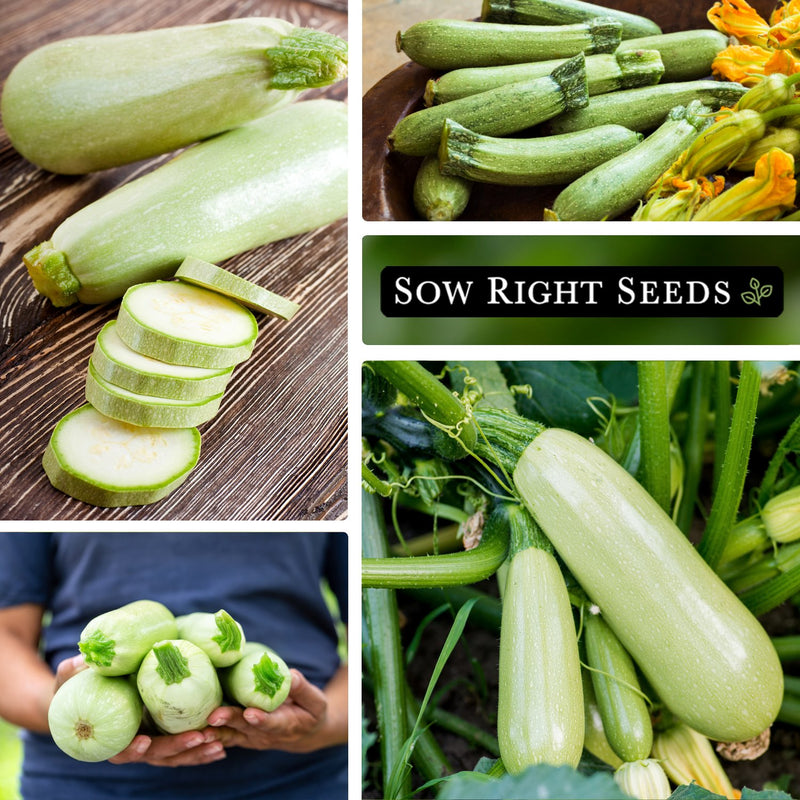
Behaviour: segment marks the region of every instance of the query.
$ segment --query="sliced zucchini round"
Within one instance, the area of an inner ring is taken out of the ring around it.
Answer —
[[[139,427],[109,418],[87,404],[65,415],[55,427],[43,457],[43,466],[52,486],[78,500],[100,507],[117,507],[149,504],[164,498],[185,480],[198,461],[201,443],[200,433],[194,428],[170,429]]]
[[[210,369],[170,364],[138,353],[127,346],[120,338],[116,329],[116,321],[112,320],[102,328],[97,338],[90,362],[97,375],[110,383],[136,393],[160,397],[187,400],[211,397],[224,391],[232,374],[233,367]]]
[[[135,393],[110,383],[99,376],[90,360],[87,374],[85,392],[86,400],[100,412],[114,419],[134,425],[147,427],[180,428],[192,427],[208,421],[216,415],[223,395],[220,393],[211,397],[186,400],[165,398]]]
[[[229,367],[246,360],[251,354],[258,332],[256,320],[251,312],[238,303],[218,293],[178,280],[141,283],[127,290],[122,300],[117,320],[117,333],[126,345],[137,352],[168,363],[212,369]]]
[[[257,311],[289,321],[299,309],[299,305],[288,299],[283,297],[211,263],[189,256],[182,263],[175,274],[176,277],[185,281],[222,294],[233,299],[242,304]]]

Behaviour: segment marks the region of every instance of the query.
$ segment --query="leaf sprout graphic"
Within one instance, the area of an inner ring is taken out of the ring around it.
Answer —
[[[742,301],[749,305],[756,305],[760,306],[762,299],[765,299],[772,295],[773,289],[773,285],[767,284],[762,286],[758,278],[752,277],[749,284],[752,291],[746,291],[741,294]]]

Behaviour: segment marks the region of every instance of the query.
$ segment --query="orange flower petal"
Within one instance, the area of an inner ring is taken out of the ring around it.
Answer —
[[[794,207],[796,192],[796,181],[794,177],[794,158],[779,148],[774,148],[758,160],[753,176],[746,178],[705,205],[700,209],[694,219],[706,221],[737,221],[770,220],[776,218],[786,211]]]
[[[797,13],[790,16],[785,17],[781,22],[770,27],[768,35],[768,41],[770,46],[780,49],[784,49],[794,47],[800,39],[800,14]]]
[[[776,51],[755,45],[730,45],[717,55],[712,64],[712,73],[719,77],[751,87],[759,83],[762,78],[766,73],[766,65],[774,58]]]
[[[742,42],[749,44],[766,44],[770,25],[744,0],[720,0],[707,12],[707,18],[715,28],[725,34],[734,36]]]

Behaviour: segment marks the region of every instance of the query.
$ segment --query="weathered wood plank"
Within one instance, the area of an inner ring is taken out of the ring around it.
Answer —
[[[345,221],[241,255],[225,263],[232,271],[297,301],[302,309],[291,323],[261,317],[259,339],[252,358],[236,370],[217,418],[201,427],[203,442],[200,464],[177,493],[150,507],[95,510],[52,489],[39,463],[54,424],[66,413],[82,403],[86,367],[98,330],[117,313],[117,303],[56,309],[35,292],[20,259],[25,251],[47,237],[63,218],[125,181],[155,167],[159,160],[80,177],[56,176],[33,167],[13,151],[3,130],[0,134],[0,520],[339,520],[346,515],[346,376],[347,238]],[[55,38],[205,22],[250,15],[277,16],[346,36],[346,4],[335,0],[323,2],[235,2],[228,0],[122,3],[80,0],[52,3],[6,0],[0,22],[0,81],[25,53]],[[346,85],[312,93],[344,100]]]

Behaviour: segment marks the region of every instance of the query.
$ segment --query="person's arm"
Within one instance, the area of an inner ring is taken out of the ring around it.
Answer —
[[[292,752],[307,752],[347,742],[347,691],[348,673],[346,664],[341,666],[323,689],[314,686],[297,670],[292,670],[292,686],[287,700],[276,710],[268,713],[256,708],[242,709],[226,705],[209,714],[208,723],[219,730],[220,740],[225,747],[238,746],[253,749],[277,749]]]
[[[0,609],[0,712],[0,716],[17,726],[41,733],[48,732],[47,712],[55,689],[54,674],[38,654],[38,646],[44,609],[41,605],[30,603]]]

